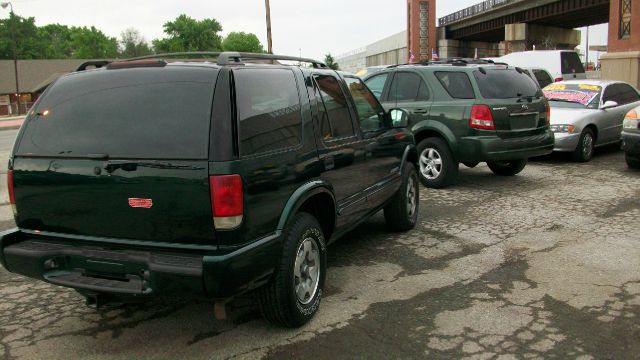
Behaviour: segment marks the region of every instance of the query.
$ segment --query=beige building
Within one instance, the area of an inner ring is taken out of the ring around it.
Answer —
[[[407,62],[407,31],[402,31],[359,49],[337,56],[336,60],[341,70],[352,72],[356,72],[361,69],[371,66],[389,65],[393,65]]]

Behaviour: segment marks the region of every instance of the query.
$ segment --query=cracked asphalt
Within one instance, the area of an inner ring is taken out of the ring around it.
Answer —
[[[250,297],[237,298],[230,306],[230,320],[215,321],[211,302],[161,298],[150,303],[97,310],[85,307],[82,297],[73,291],[21,277],[0,269],[0,357],[7,359],[209,359],[356,358],[551,359],[640,359],[640,172],[627,170],[621,151],[611,148],[599,150],[591,164],[576,164],[560,154],[532,161],[521,175],[510,179],[493,176],[486,166],[461,170],[458,185],[445,190],[422,189],[419,227],[405,234],[390,233],[385,227],[383,217],[378,214],[330,248],[325,296],[319,312],[309,325],[295,330],[275,328],[261,319]],[[0,218],[0,229],[10,228],[11,218]]]

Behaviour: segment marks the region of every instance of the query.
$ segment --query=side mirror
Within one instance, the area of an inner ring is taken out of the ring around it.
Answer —
[[[619,104],[617,102],[609,100],[610,101],[606,101],[600,108],[600,110],[604,110],[617,107]]]
[[[389,112],[389,116],[391,120],[392,129],[393,128],[405,128],[409,126],[409,114],[406,110],[400,109],[391,109]]]

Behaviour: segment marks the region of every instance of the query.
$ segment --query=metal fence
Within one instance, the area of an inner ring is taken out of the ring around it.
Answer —
[[[439,26],[447,25],[457,21],[477,15],[483,12],[491,10],[495,8],[503,6],[519,0],[486,0],[481,3],[477,4],[441,18],[439,18]]]
[[[14,116],[23,115],[27,113],[31,108],[35,102],[21,102],[19,103],[13,102],[8,105],[0,105],[0,116]]]

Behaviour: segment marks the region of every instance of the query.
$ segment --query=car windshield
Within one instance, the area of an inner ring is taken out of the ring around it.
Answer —
[[[496,69],[489,69],[474,71],[474,75],[481,93],[485,99],[503,99],[540,96],[537,84],[525,73],[512,68]]]
[[[542,89],[545,96],[550,102],[552,107],[592,108],[598,105],[602,90],[601,86],[589,84],[552,84]]]

